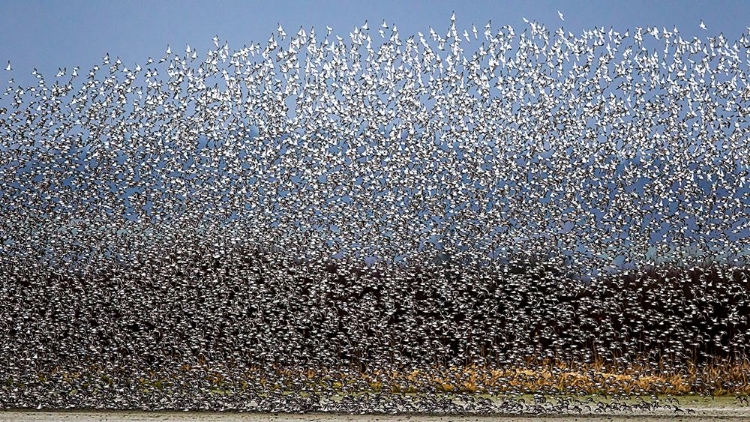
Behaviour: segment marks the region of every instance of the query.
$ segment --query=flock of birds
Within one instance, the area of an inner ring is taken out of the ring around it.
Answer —
[[[109,54],[91,68],[59,69],[52,82],[35,70],[36,85],[17,86],[10,62],[5,70],[11,79],[0,99],[0,267],[0,349],[1,406],[199,407],[207,397],[201,381],[184,383],[160,402],[134,388],[134,378],[175,370],[187,362],[223,365],[222,378],[238,379],[252,366],[382,369],[443,364],[514,364],[531,356],[587,361],[603,356],[669,358],[677,366],[701,353],[745,356],[748,304],[746,261],[750,231],[749,87],[750,34],[683,39],[677,28],[591,29],[577,35],[530,21],[518,33],[512,26],[458,29],[453,15],[447,31],[402,37],[396,25],[383,22],[374,33],[367,22],[344,37],[302,28],[290,36],[280,25],[265,44],[251,43],[233,51],[217,37],[203,60],[192,47],[132,66]],[[637,274],[665,262],[699,264],[711,259],[734,268],[722,274],[678,272],[662,286],[607,275],[624,271]],[[252,403],[239,391],[211,399],[217,409]],[[259,409],[297,409],[288,395],[269,405],[264,394]],[[84,375],[94,368],[107,373],[108,380]],[[372,397],[353,395],[356,409]],[[422,409],[432,409],[438,399],[419,402]]]

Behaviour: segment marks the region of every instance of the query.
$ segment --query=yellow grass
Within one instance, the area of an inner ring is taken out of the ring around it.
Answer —
[[[540,364],[497,368],[474,366],[417,368],[405,371],[372,370],[363,372],[351,370],[331,370],[311,368],[252,368],[240,374],[206,363],[179,366],[173,371],[147,372],[131,378],[125,373],[110,374],[105,367],[97,366],[78,372],[53,371],[38,375],[39,382],[47,383],[54,379],[71,383],[84,379],[88,380],[97,379],[111,385],[122,381],[134,383],[143,391],[170,389],[184,376],[189,375],[193,383],[197,378],[210,388],[219,390],[244,389],[293,391],[300,388],[305,391],[335,391],[345,393],[367,392],[415,393],[432,392],[492,394],[630,394],[635,395],[650,394],[679,396],[690,395],[750,395],[750,362],[745,361],[736,363],[727,362],[704,365],[689,365],[678,371],[643,363],[614,367],[601,361],[588,364],[571,364],[544,361]]]
[[[545,364],[534,367],[512,368],[492,368],[472,366],[439,368],[435,367],[402,372],[386,371],[355,372],[317,371],[308,369],[304,371],[286,372],[288,376],[301,378],[314,387],[321,387],[315,380],[328,378],[338,380],[331,385],[336,389],[364,385],[372,391],[388,391],[395,393],[439,392],[492,394],[505,393],[528,394],[532,393],[619,394],[662,394],[678,396],[693,394],[732,395],[750,395],[748,379],[750,372],[750,363],[719,363],[702,366],[693,365],[680,372],[666,370],[656,371],[649,365],[633,365],[628,368],[610,368],[602,362],[598,361],[591,364],[582,364],[571,367],[565,364]],[[253,378],[253,373],[249,372],[246,376]]]

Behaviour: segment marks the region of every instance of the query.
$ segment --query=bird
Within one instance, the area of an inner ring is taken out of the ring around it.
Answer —
[[[449,14],[447,35],[427,26],[414,36],[400,34],[396,22],[379,24],[380,42],[370,39],[368,19],[345,38],[328,25],[323,41],[303,27],[289,37],[279,23],[268,39],[232,48],[217,35],[205,55],[190,46],[174,57],[168,43],[164,57],[124,65],[117,52],[70,69],[60,63],[51,84],[40,66],[31,73],[32,83],[8,80],[0,97],[0,304],[0,349],[7,351],[1,372],[4,407],[90,407],[305,412],[584,413],[638,410],[687,411],[673,398],[648,394],[674,384],[674,374],[697,374],[679,388],[742,393],[742,371],[720,363],[746,356],[747,308],[746,197],[750,172],[746,162],[748,82],[747,40],[718,36],[687,40],[666,29],[585,28],[577,35],[523,18],[529,28],[517,35],[511,26],[484,26],[485,39],[473,50],[462,43],[480,39],[476,24],[464,25]],[[632,374],[649,367],[653,381],[646,390]],[[579,396],[604,391],[606,402]]]
[[[705,23],[701,20],[699,24],[700,29],[706,30],[707,29]]]
[[[11,71],[12,69],[11,63],[12,62],[8,61],[6,66],[5,69],[7,71]]]
[[[564,17],[563,13],[558,10],[557,13],[560,19],[560,20],[564,21],[565,20]]]

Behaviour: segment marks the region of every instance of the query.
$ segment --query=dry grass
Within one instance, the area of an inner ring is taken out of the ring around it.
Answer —
[[[461,367],[431,367],[408,370],[375,370],[364,372],[352,370],[327,370],[304,368],[251,368],[243,372],[231,371],[225,368],[200,364],[178,366],[172,371],[147,372],[132,376],[126,373],[109,373],[105,367],[93,367],[75,372],[60,370],[38,375],[38,382],[46,384],[53,381],[61,382],[77,389],[98,386],[130,385],[145,394],[151,391],[166,391],[189,383],[224,395],[239,390],[302,392],[335,392],[349,394],[368,392],[413,393],[469,393],[499,395],[540,393],[558,395],[681,395],[744,396],[750,395],[750,362],[719,362],[702,366],[693,365],[678,371],[651,364],[634,364],[626,368],[614,368],[601,361],[588,364],[566,364],[547,361],[533,366],[530,362],[515,367],[495,368],[473,366]],[[23,383],[10,381],[17,387],[24,387]]]
[[[330,372],[321,372],[312,370],[298,371],[282,371],[283,376],[300,379],[312,386],[321,386],[318,381],[335,389],[346,389],[346,386],[381,391],[385,390],[394,393],[440,392],[493,394],[514,393],[526,394],[535,393],[560,394],[664,394],[677,396],[694,394],[701,395],[750,395],[750,385],[748,379],[750,372],[750,362],[731,363],[727,362],[702,365],[688,365],[686,369],[676,371],[653,365],[635,364],[627,368],[613,368],[600,361],[589,364],[568,365],[563,363],[545,362],[541,365],[510,368],[460,367],[415,369],[410,371]]]

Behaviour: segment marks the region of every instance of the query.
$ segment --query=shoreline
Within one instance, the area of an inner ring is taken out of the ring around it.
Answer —
[[[577,400],[573,399],[576,405],[566,410],[560,410],[551,404],[568,398],[562,397],[551,397],[544,404],[522,405],[517,411],[489,412],[417,412],[413,411],[367,412],[314,411],[310,412],[278,412],[185,410],[159,410],[153,411],[141,410],[81,409],[27,409],[17,408],[0,410],[0,422],[11,421],[48,421],[57,420],[84,421],[144,421],[148,420],[173,421],[223,421],[227,422],[271,420],[278,421],[292,421],[313,420],[323,422],[349,420],[362,421],[366,420],[391,421],[449,421],[459,422],[496,420],[501,421],[531,421],[549,419],[568,421],[577,420],[599,420],[606,417],[610,420],[663,420],[676,417],[697,421],[707,420],[750,420],[750,404],[727,397],[668,397],[664,401],[657,399],[653,408],[647,409],[634,407],[616,408],[614,404],[636,403],[635,399],[619,400],[605,399],[600,396],[581,397]],[[493,402],[498,403],[502,398],[495,396]],[[519,398],[515,403],[521,403],[523,399]]]
[[[249,422],[264,421],[287,422],[310,421],[327,422],[350,421],[407,422],[433,421],[448,422],[492,421],[505,422],[517,421],[522,422],[533,422],[549,420],[564,421],[563,422],[605,420],[616,422],[622,422],[635,420],[648,422],[672,419],[699,422],[721,420],[740,421],[750,420],[750,407],[700,407],[684,406],[683,411],[665,410],[634,412],[612,412],[569,414],[544,414],[540,415],[528,414],[517,415],[509,414],[432,414],[412,413],[390,414],[371,413],[363,414],[335,413],[254,413],[230,412],[126,411],[66,410],[10,410],[0,411],[0,422],[61,421],[92,422],[96,421],[121,422],[149,421],[192,422],[214,421],[221,422]]]

